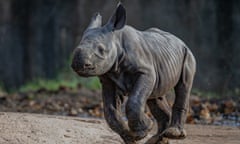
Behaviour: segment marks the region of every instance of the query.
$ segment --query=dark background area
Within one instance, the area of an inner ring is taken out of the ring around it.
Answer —
[[[37,78],[53,78],[65,67],[69,67],[70,56],[72,51],[81,38],[81,34],[86,27],[92,16],[97,11],[101,13],[103,17],[103,22],[106,22],[116,7],[117,0],[18,0],[0,0],[0,82],[3,87],[7,89],[15,89],[27,82]],[[125,1],[122,2],[126,6],[127,12],[127,23],[138,29],[143,30],[152,27],[157,27],[163,30],[171,32],[182,39],[190,48],[196,57],[197,61],[197,72],[194,84],[194,88],[201,90],[222,93],[232,90],[238,91],[240,84],[240,35],[240,1],[236,0],[133,0]]]

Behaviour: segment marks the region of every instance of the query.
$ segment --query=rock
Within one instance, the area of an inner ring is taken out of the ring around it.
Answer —
[[[77,110],[72,108],[69,114],[69,115],[73,116],[77,116],[78,112]]]
[[[229,101],[225,101],[224,104],[224,114],[230,114],[235,111],[236,107],[236,103],[232,100],[227,100]]]
[[[210,112],[206,105],[202,105],[202,110],[201,108],[200,112],[199,116],[200,114],[200,119],[204,120],[206,123],[210,123],[211,121],[211,117]]]

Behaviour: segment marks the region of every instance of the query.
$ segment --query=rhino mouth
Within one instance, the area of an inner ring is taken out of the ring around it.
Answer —
[[[76,73],[80,76],[87,77],[91,76],[95,76],[96,75],[95,72],[96,72],[95,69],[97,68],[94,67],[90,67],[92,68],[88,68],[77,70]]]
[[[91,67],[89,68],[85,68],[84,71],[91,71],[95,70],[95,67]]]

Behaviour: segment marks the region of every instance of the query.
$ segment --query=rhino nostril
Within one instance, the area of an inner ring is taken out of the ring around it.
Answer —
[[[90,68],[92,65],[89,63],[85,63],[84,66],[84,68]]]

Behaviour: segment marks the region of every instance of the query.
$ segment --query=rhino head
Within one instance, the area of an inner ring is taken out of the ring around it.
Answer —
[[[107,23],[103,26],[102,25],[102,18],[100,14],[98,13],[93,16],[89,25],[85,31],[79,44],[74,50],[73,55],[72,63],[71,67],[78,75],[86,77],[91,76],[97,76],[102,75],[110,70],[114,63],[116,59],[118,54],[117,53],[116,43],[118,40],[115,36],[114,38],[115,31],[119,30],[123,28],[126,22],[126,13],[125,8],[121,5],[123,4],[119,3],[114,13]]]

